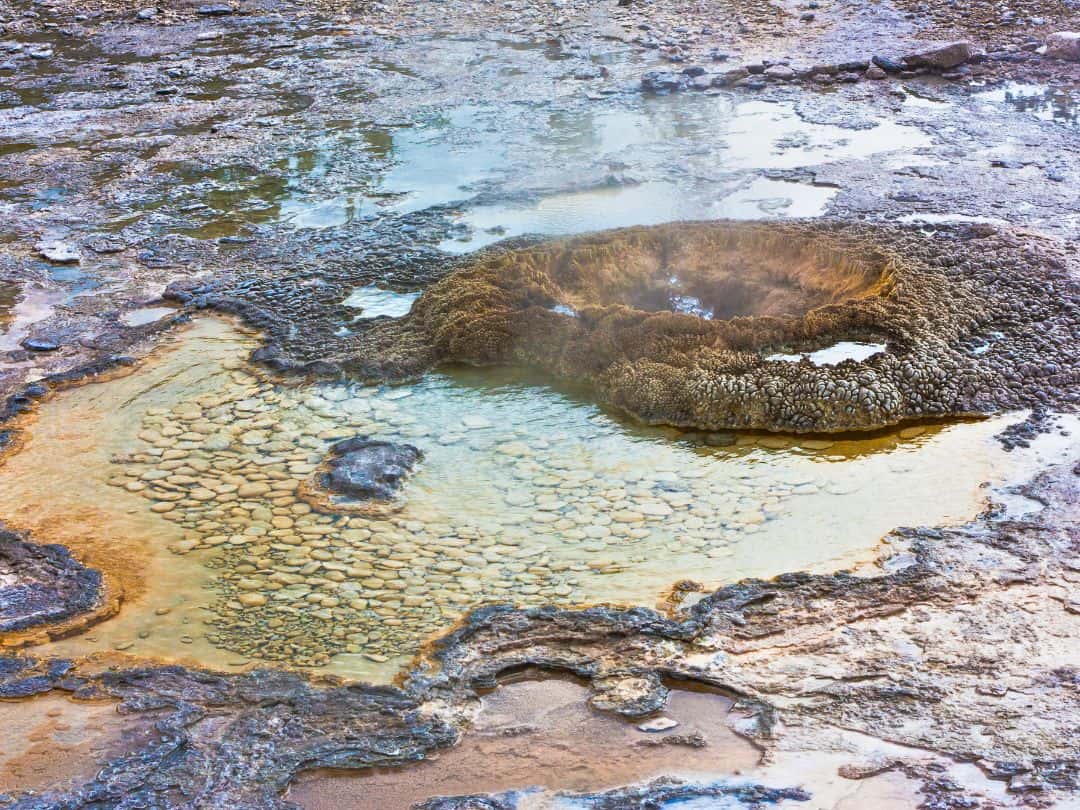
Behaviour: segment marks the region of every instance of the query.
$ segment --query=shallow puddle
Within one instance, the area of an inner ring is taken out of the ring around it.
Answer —
[[[511,791],[522,792],[528,807],[553,807],[553,792],[603,790],[664,775],[691,779],[730,776],[757,766],[761,753],[725,724],[733,702],[719,694],[675,689],[662,716],[678,724],[666,732],[644,732],[635,723],[590,709],[587,688],[573,681],[549,678],[507,683],[483,698],[483,707],[476,722],[458,745],[405,769],[380,769],[364,772],[318,771],[300,776],[286,797],[307,810],[351,809],[405,810],[430,797]]]
[[[767,360],[790,362],[799,362],[805,358],[815,365],[835,365],[848,360],[859,362],[863,361],[886,350],[886,345],[882,343],[869,343],[854,341],[840,341],[830,346],[811,352],[799,354],[776,354],[768,356]]]
[[[157,307],[144,307],[136,309],[123,313],[120,317],[120,321],[126,325],[131,327],[140,326],[153,323],[166,317],[177,313],[176,309],[172,307],[162,306]]]
[[[461,235],[444,241],[438,246],[449,253],[466,253],[509,237],[533,234],[554,236],[638,225],[651,225],[674,221],[720,218],[755,219],[766,217],[811,217],[823,215],[829,202],[840,189],[767,178],[758,178],[731,193],[721,190],[719,199],[710,203],[686,194],[676,182],[652,181],[640,184],[616,185],[593,190],[550,195],[529,203],[484,205],[468,208],[457,220]]]
[[[262,376],[242,362],[256,342],[221,320],[201,319],[156,358],[127,376],[62,392],[42,407],[25,448],[0,467],[0,517],[46,541],[63,542],[125,590],[122,612],[82,636],[51,644],[54,653],[74,656],[100,648],[221,667],[265,659],[380,680],[391,677],[423,641],[481,602],[578,605],[594,602],[655,605],[674,581],[690,578],[710,588],[746,577],[853,567],[875,558],[879,538],[897,525],[935,525],[967,520],[984,504],[983,481],[1008,479],[1027,470],[1028,455],[1003,453],[992,437],[1012,420],[1008,417],[948,426],[914,426],[869,437],[831,439],[687,432],[626,424],[571,392],[555,390],[512,370],[459,370],[431,375],[416,385],[378,389],[344,384],[286,387]],[[343,507],[314,506],[303,496],[331,442],[358,434],[414,444],[426,454],[396,511],[363,515]]]
[[[509,236],[528,234],[557,235],[686,219],[820,216],[838,189],[763,177],[747,178],[757,172],[791,169],[897,151],[909,152],[930,142],[919,129],[884,121],[869,129],[856,130],[804,121],[788,103],[738,102],[727,96],[646,97],[633,106],[615,106],[615,102],[579,116],[550,116],[550,140],[535,146],[550,153],[550,166],[580,163],[587,148],[591,162],[636,166],[649,176],[641,182],[608,184],[585,190],[543,194],[525,201],[492,203],[467,207],[457,219],[461,234],[440,244],[441,249],[460,254]],[[434,183],[438,198],[406,190],[406,199],[443,203],[460,202],[476,196],[469,188],[496,179],[513,157],[504,144],[487,143],[484,171],[465,184]],[[490,126],[450,133],[452,138],[466,142],[465,155],[502,133]],[[693,145],[691,161],[677,170],[662,159],[678,143]],[[420,174],[397,178],[386,190],[400,192],[421,183]],[[422,177],[426,183],[448,169],[444,162]]]
[[[6,332],[13,317],[13,311],[15,307],[20,299],[20,288],[18,284],[0,279],[0,336]]]
[[[105,701],[75,701],[55,692],[25,700],[0,702],[0,722],[5,730],[0,742],[0,793],[80,784],[93,778],[108,762],[132,752],[155,736],[152,713],[133,720],[131,716],[117,713],[117,703]]]
[[[477,720],[457,745],[408,768],[360,770],[317,770],[299,775],[285,797],[308,810],[404,810],[432,797],[500,793],[521,810],[585,810],[596,807],[595,801],[575,794],[597,792],[667,777],[712,787],[759,783],[775,787],[815,786],[811,802],[781,801],[778,806],[822,810],[899,810],[917,805],[916,783],[895,772],[860,780],[843,779],[835,774],[844,758],[781,753],[774,762],[762,765],[760,752],[727,724],[744,719],[726,696],[707,689],[690,689],[674,683],[667,706],[655,720],[664,720],[664,731],[643,731],[643,723],[595,711],[587,704],[588,690],[576,682],[527,671],[483,697]],[[663,807],[737,810],[746,806],[735,798],[719,795],[707,798],[671,801]]]
[[[824,215],[829,203],[840,191],[838,187],[761,177],[754,180],[743,188],[722,199],[713,206],[711,213],[717,218],[750,219],[769,217],[815,217]]]
[[[854,129],[803,120],[789,102],[744,101],[731,94],[619,97],[593,102],[581,109],[554,104],[529,111],[530,120],[543,122],[541,127],[522,127],[522,110],[512,105],[468,103],[429,111],[407,125],[389,127],[359,120],[313,135],[306,148],[261,173],[243,165],[206,169],[162,162],[156,168],[176,175],[168,200],[156,196],[139,204],[159,217],[178,201],[179,230],[202,239],[234,234],[248,225],[282,225],[294,228],[333,228],[359,221],[444,207],[456,221],[457,233],[440,245],[449,252],[465,252],[509,236],[527,233],[562,234],[683,219],[820,216],[838,189],[762,175],[892,152],[908,154],[931,141],[920,129],[883,120],[868,128]]]
[[[21,341],[28,337],[30,326],[51,314],[56,305],[64,301],[67,296],[65,293],[47,289],[35,283],[28,283],[21,285],[4,283],[0,288],[0,352],[14,351],[20,349]]]
[[[464,253],[508,236],[530,233],[556,235],[685,219],[821,215],[837,190],[759,176],[747,182],[747,176],[760,171],[791,169],[898,150],[909,151],[930,142],[920,130],[884,122],[864,131],[806,122],[787,103],[737,102],[727,96],[646,97],[633,106],[615,106],[615,102],[580,116],[551,116],[550,142],[536,145],[551,152],[551,166],[581,161],[586,148],[592,162],[638,166],[649,175],[643,182],[614,184],[581,191],[544,194],[527,202],[486,204],[467,208],[458,219],[463,234],[440,245],[445,250]],[[693,144],[691,161],[677,170],[663,160],[676,143]],[[446,193],[441,201],[450,202],[471,198],[467,185],[457,187],[457,194]]]
[[[379,317],[401,317],[409,312],[419,293],[400,293],[371,286],[357,288],[342,302],[344,306],[358,309],[357,319],[367,319]]]

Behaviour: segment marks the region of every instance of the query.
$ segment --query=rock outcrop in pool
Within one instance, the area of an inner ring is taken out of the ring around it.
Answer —
[[[104,591],[100,573],[79,563],[63,545],[39,545],[27,542],[17,535],[0,529],[0,633],[13,633],[44,625],[56,625],[93,609],[104,599]]]
[[[406,478],[423,457],[422,452],[413,445],[375,440],[364,436],[358,436],[335,443],[331,447],[325,473],[318,476],[319,483],[327,492],[345,496],[358,501],[389,501],[397,495]]]

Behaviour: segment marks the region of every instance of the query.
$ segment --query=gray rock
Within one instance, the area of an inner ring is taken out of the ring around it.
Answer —
[[[795,71],[787,65],[774,65],[769,67],[764,71],[764,75],[770,79],[785,80],[792,80],[795,76]]]
[[[975,48],[970,42],[953,42],[903,57],[906,67],[915,68],[923,67],[941,70],[947,70],[965,63],[975,54]]]
[[[1080,60],[1080,32],[1056,32],[1047,38],[1045,55],[1050,58],[1076,62]]]

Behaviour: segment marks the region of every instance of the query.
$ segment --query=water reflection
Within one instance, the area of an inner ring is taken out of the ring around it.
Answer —
[[[1041,120],[1052,121],[1072,126],[1080,125],[1080,97],[1075,88],[1056,87],[1045,85],[1008,82],[1001,86],[978,93],[978,98],[984,102],[995,103],[1004,103],[1021,112],[1029,114]]]

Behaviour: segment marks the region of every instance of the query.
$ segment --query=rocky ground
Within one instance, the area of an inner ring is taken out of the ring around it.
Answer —
[[[1075,407],[1077,312],[1076,241],[1080,236],[1080,4],[1065,2],[0,3],[0,387],[5,421],[34,410],[51,392],[143,357],[175,322],[208,307],[239,314],[265,336],[253,359],[281,369],[303,351],[304,372],[329,373],[351,319],[343,300],[360,285],[420,290],[459,266],[453,255],[507,236],[561,232],[548,206],[565,206],[576,230],[712,217],[828,216],[832,220],[886,226],[904,239],[951,242],[959,232],[1008,246],[1026,284],[1043,263],[1055,286],[1040,289],[1040,306],[1052,301],[1054,356],[1019,359],[1007,391],[990,390],[975,410],[1032,405],[1036,415],[1006,443],[1062,429],[1048,411]],[[526,665],[569,671],[587,679],[596,708],[630,716],[655,713],[674,680],[714,686],[740,703],[738,730],[764,752],[749,784],[666,783],[575,797],[587,807],[646,807],[697,797],[753,806],[814,801],[816,779],[835,775],[838,761],[797,780],[787,764],[821,751],[839,756],[840,775],[859,780],[892,771],[914,780],[923,807],[1071,806],[1078,799],[1078,467],[1049,468],[1028,486],[1041,509],[1021,519],[996,510],[961,528],[899,529],[875,575],[795,574],[706,593],[682,583],[669,616],[646,610],[481,609],[434,644],[399,687],[374,689],[280,670],[229,675],[126,661],[37,657],[32,646],[0,658],[0,698],[26,700],[48,693],[116,701],[124,717],[159,731],[88,779],[0,797],[10,807],[276,807],[296,774],[317,767],[363,768],[418,760],[453,743],[478,711],[477,690]],[[7,647],[77,630],[115,610],[95,573],[58,548],[3,534],[0,551],[0,632]],[[515,807],[514,795],[434,800],[432,807]],[[1030,317],[1004,323],[1016,345],[1030,346]],[[0,452],[18,453],[19,431],[0,425]]]

